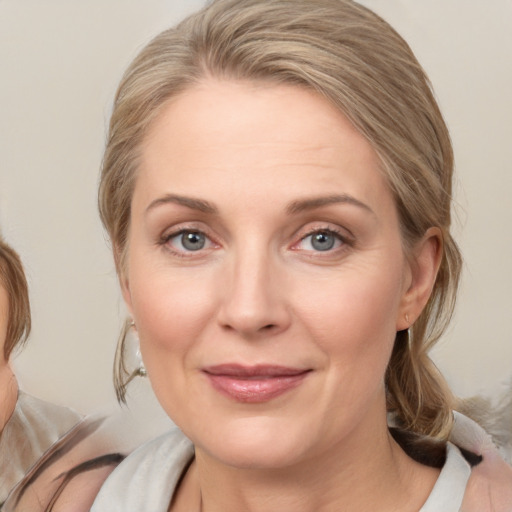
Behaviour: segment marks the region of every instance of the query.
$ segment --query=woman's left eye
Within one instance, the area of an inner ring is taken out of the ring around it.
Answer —
[[[182,252],[194,252],[209,248],[212,244],[211,240],[202,232],[194,230],[183,230],[167,238],[167,243],[175,250]]]
[[[344,238],[340,235],[330,230],[318,230],[303,237],[300,241],[297,247],[303,250],[319,252],[326,252],[338,248],[344,244],[345,242]]]

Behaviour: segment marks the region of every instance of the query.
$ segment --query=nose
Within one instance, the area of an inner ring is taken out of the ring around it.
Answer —
[[[236,332],[246,339],[255,339],[267,336],[273,336],[284,331],[290,326],[291,316],[286,295],[286,289],[283,271],[270,255],[253,250],[236,256],[230,266],[224,288],[221,292],[222,298],[218,316],[218,321],[223,329]]]

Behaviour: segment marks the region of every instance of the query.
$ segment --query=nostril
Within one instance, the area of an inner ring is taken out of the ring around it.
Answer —
[[[267,325],[266,325],[262,328],[265,330],[270,330],[276,326],[273,324],[269,324]]]

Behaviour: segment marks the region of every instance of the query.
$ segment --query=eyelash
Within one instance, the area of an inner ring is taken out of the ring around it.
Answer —
[[[316,254],[321,254],[324,252],[327,254],[331,254],[350,247],[354,246],[354,240],[346,235],[345,233],[330,226],[326,227],[316,227],[310,230],[300,238],[299,242],[295,243],[292,248],[304,241],[309,237],[319,234],[326,234],[334,237],[341,243],[340,247],[323,251],[319,250],[313,251],[309,251]]]
[[[178,228],[178,230],[163,234],[156,244],[163,247],[174,255],[182,258],[193,257],[195,252],[197,256],[205,252],[203,248],[196,251],[178,250],[172,247],[169,242],[173,239],[187,233],[192,234],[196,234],[204,236],[208,243],[214,246],[218,245],[205,231],[194,226],[186,227],[187,226]],[[300,250],[296,247],[303,242],[309,237],[319,234],[324,234],[335,237],[342,245],[336,248],[330,248],[324,251],[320,250],[307,250],[310,254],[320,255],[323,253],[330,254],[337,253],[354,245],[354,240],[341,231],[330,226],[326,227],[316,227],[307,231],[299,240],[292,245],[292,250]]]
[[[180,227],[178,230],[163,234],[159,240],[158,240],[157,244],[173,254],[175,256],[184,258],[191,257],[196,253],[203,253],[203,250],[201,249],[197,251],[186,251],[178,250],[172,247],[169,242],[173,239],[188,233],[189,234],[194,234],[203,235],[208,242],[213,246],[217,245],[212,239],[211,237],[206,234],[204,230],[192,226],[188,227]]]

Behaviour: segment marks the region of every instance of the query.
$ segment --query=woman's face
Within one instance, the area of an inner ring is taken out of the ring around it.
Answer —
[[[151,128],[142,147],[142,157],[133,197],[126,273],[122,281],[123,292],[137,326],[143,356],[154,391],[166,412],[194,442],[198,453],[236,467],[284,467],[336,449],[351,449],[373,437],[385,421],[384,375],[397,330],[404,329],[412,273],[403,252],[396,207],[371,146],[341,113],[318,95],[298,87],[209,80],[169,101]]]
[[[9,300],[7,292],[0,280],[0,367],[6,364],[4,353],[4,348],[6,340],[7,334],[7,329],[9,309]]]

